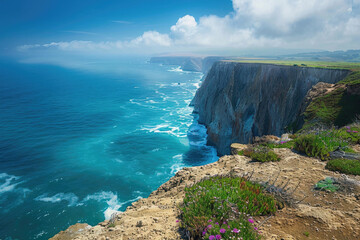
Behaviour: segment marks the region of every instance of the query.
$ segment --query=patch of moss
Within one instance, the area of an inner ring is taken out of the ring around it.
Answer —
[[[359,160],[341,159],[333,159],[328,162],[326,166],[326,169],[333,171],[337,171],[345,174],[360,175],[360,162]]]
[[[329,125],[333,125],[341,127],[354,121],[356,116],[360,114],[360,109],[359,105],[360,101],[360,95],[351,95],[346,92],[346,85],[351,85],[360,84],[360,72],[353,72],[343,80],[336,85],[340,86],[335,90],[323,96],[317,98],[312,101],[307,108],[304,113],[305,119],[305,123],[303,128],[308,128],[307,124],[312,124],[313,120],[316,120],[322,123]]]

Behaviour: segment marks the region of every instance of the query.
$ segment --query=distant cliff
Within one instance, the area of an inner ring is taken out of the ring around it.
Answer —
[[[214,62],[225,59],[224,57],[219,57],[215,56],[211,57],[201,57],[181,56],[163,56],[159,57],[153,57],[150,59],[150,63],[157,63],[167,65],[172,65],[181,66],[181,69],[185,71],[193,71],[207,73],[208,71],[214,63]]]
[[[208,130],[208,142],[217,147],[219,155],[230,154],[230,144],[234,142],[246,143],[251,142],[254,136],[260,136],[269,134],[280,135],[284,132],[284,129],[296,120],[298,116],[300,108],[308,91],[318,82],[335,83],[345,78],[350,72],[346,70],[339,70],[316,68],[255,63],[216,62],[212,67],[207,76],[198,90],[192,102],[194,106],[194,111],[199,114],[199,122],[206,125]]]

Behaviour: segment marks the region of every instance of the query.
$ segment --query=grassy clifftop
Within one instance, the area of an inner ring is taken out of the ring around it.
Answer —
[[[360,114],[360,63],[344,62],[307,61],[295,60],[296,61],[288,60],[251,59],[238,59],[236,60],[228,60],[232,62],[249,63],[260,63],[291,66],[300,67],[327,68],[328,69],[342,69],[349,70],[351,73],[343,80],[335,84],[333,88],[329,89],[328,93],[314,98],[307,107],[303,114],[305,122],[303,128],[309,128],[319,124],[322,125],[334,125],[340,127],[344,126],[355,121]]]
[[[352,71],[360,71],[360,63],[350,62],[336,62],[316,61],[288,60],[277,60],[263,59],[259,59],[243,58],[245,59],[227,60],[226,61],[236,62],[247,63],[262,63],[280,65],[292,66],[307,67],[321,68],[334,69],[344,69]]]

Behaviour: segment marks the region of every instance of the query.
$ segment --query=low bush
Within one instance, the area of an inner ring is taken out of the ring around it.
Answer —
[[[320,159],[324,161],[329,159],[329,153],[336,150],[340,150],[348,152],[353,152],[349,145],[347,141],[337,136],[338,132],[335,130],[330,130],[328,131],[323,131],[319,133],[315,134],[314,133],[308,134],[300,135],[295,141],[294,149],[307,155],[311,157],[315,157]]]
[[[266,145],[257,145],[257,146],[246,149],[238,152],[239,155],[250,157],[253,161],[262,162],[268,162],[272,161],[272,162],[276,161],[280,161],[280,157],[272,150]]]
[[[294,140],[289,140],[291,141],[282,141],[279,143],[270,143],[264,144],[268,147],[272,149],[275,148],[286,148],[291,149],[293,148],[295,143]]]
[[[333,171],[337,171],[345,174],[360,175],[360,162],[359,160],[341,159],[333,159],[328,162],[326,166],[326,169]]]
[[[259,239],[259,235],[253,224],[254,222],[250,216],[267,215],[276,212],[276,202],[273,196],[263,193],[263,187],[258,184],[252,183],[243,178],[235,177],[224,177],[218,176],[203,180],[190,187],[185,188],[185,196],[183,206],[180,206],[182,222],[181,226],[187,230],[193,239],[229,239],[232,237],[241,238],[250,240],[255,239]]]

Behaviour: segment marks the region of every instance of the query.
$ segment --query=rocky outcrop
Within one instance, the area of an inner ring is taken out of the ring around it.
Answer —
[[[199,122],[207,126],[208,132],[208,140],[209,144],[217,146],[219,156],[230,153],[230,146],[232,142],[247,143],[252,142],[253,137],[265,135],[275,135],[279,136],[284,132],[286,127],[293,123],[299,115],[301,106],[308,91],[318,82],[335,83],[345,78],[350,72],[346,70],[341,70],[280,65],[256,63],[248,63],[228,62],[222,61],[214,64],[201,86],[198,90],[192,102],[194,106],[194,111],[199,114]]]
[[[193,71],[207,73],[208,71],[214,63],[214,62],[219,61],[225,59],[224,57],[210,56],[212,57],[202,57],[182,56],[163,56],[159,57],[153,57],[150,59],[150,63],[157,63],[167,65],[173,65],[180,66],[182,70],[187,71]]]
[[[288,240],[305,239],[304,232],[309,234],[309,239],[332,239],[336,240],[351,239],[359,239],[360,233],[360,196],[359,192],[360,176],[345,176],[325,169],[325,164],[319,160],[299,155],[288,149],[273,149],[281,158],[281,162],[269,162],[265,163],[251,162],[251,159],[243,156],[235,155],[222,157],[217,162],[203,166],[182,169],[167,182],[162,185],[147,198],[138,200],[128,207],[126,211],[118,214],[112,222],[106,221],[92,227],[86,224],[76,224],[54,236],[51,240],[68,240],[72,239],[81,240],[141,240],[145,239],[170,240],[189,239],[181,234],[178,206],[182,203],[185,193],[185,187],[193,184],[199,180],[210,176],[232,174],[236,176],[252,175],[252,180],[258,182],[276,181],[277,186],[286,184],[288,189],[292,194],[293,200],[302,202],[293,207],[288,206],[278,211],[271,218],[263,217],[254,217],[256,225],[262,233],[262,238],[267,240],[284,239]],[[335,193],[320,191],[314,191],[313,185],[327,177],[332,177],[342,182],[352,189],[351,192],[346,192],[345,187]],[[234,144],[235,152],[247,147],[246,145]]]

